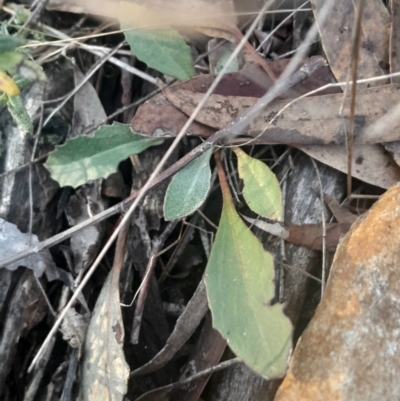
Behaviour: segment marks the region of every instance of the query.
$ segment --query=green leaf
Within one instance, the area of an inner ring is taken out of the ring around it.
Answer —
[[[0,33],[0,53],[10,52],[14,50],[18,47],[24,45],[26,42],[26,40],[14,36],[6,35],[1,35]]]
[[[33,124],[31,119],[26,110],[22,100],[21,96],[8,96],[7,101],[7,106],[10,113],[20,128],[25,132],[29,132],[29,133],[33,132]]]
[[[164,205],[164,216],[166,220],[172,220],[181,218],[189,215],[198,209],[202,205],[206,198],[210,189],[211,170],[209,165],[209,161],[213,151],[211,148],[186,166],[174,176],[167,190]]]
[[[290,321],[283,313],[281,304],[269,305],[274,295],[274,269],[272,256],[264,250],[261,244],[240,218],[234,208],[232,200],[225,197],[222,214],[219,226],[208,263],[205,277],[210,308],[213,316],[213,325],[228,342],[230,348],[252,369],[265,377],[270,378],[280,376],[285,373],[288,356],[291,349],[291,336],[292,330]]]
[[[168,28],[146,29],[135,29],[125,32],[125,37],[131,48],[131,50],[138,59],[145,63],[150,67],[176,78],[180,80],[185,80],[190,78],[195,75],[190,49],[183,39],[174,29],[167,27]],[[131,25],[121,24],[121,29],[126,29],[135,28]]]
[[[116,171],[119,162],[131,155],[139,153],[151,146],[161,144],[163,140],[157,139],[147,138],[131,133],[129,125],[114,123],[113,125],[101,127],[93,137],[82,137],[71,139],[64,145],[59,146],[50,155],[45,165],[52,174],[52,178],[58,181],[61,187],[68,185],[76,187],[83,184],[89,180],[105,177]]]
[[[238,158],[238,163],[239,177],[244,181],[243,195],[250,209],[256,213],[266,218],[281,220],[283,214],[281,190],[279,183],[276,177],[269,168],[269,167],[262,162],[249,156],[239,148],[235,148],[235,152]]]
[[[17,74],[12,77],[14,81],[20,90],[22,90],[26,88],[31,85],[32,85],[33,81],[19,74]]]
[[[0,70],[5,71],[6,71],[12,75],[16,73],[16,68],[18,64],[22,62],[23,58],[23,55],[19,53],[11,52],[6,52],[4,53],[0,53]]]

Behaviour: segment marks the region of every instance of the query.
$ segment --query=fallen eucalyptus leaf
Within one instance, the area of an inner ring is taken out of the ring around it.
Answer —
[[[357,178],[363,181],[382,188],[388,188],[400,181],[400,167],[394,162],[392,157],[386,152],[382,145],[378,144],[373,145],[362,145],[354,146],[353,151],[352,176]],[[338,170],[347,173],[347,151],[345,146],[327,145],[323,146],[298,146],[296,147],[313,158]]]
[[[346,0],[336,0],[330,12],[329,18],[324,19],[323,25],[319,23],[320,12],[322,15],[322,9],[326,3],[324,0],[312,0],[314,15],[321,39],[322,45],[330,66],[338,82],[346,82],[348,74],[349,62],[352,56],[352,46],[354,21],[357,15],[356,8],[356,3]],[[364,2],[363,12],[361,20],[361,33],[358,66],[358,78],[368,78],[385,74],[387,73],[389,59],[388,55],[389,41],[389,29],[391,18],[390,14],[381,0],[369,0]],[[371,82],[363,85],[371,86]]]
[[[348,125],[349,103],[346,103],[341,116],[339,112],[343,98],[343,94],[330,94],[326,95],[305,97],[288,105],[291,100],[286,99],[273,101],[265,109],[262,114],[252,121],[246,135],[252,137],[269,144],[311,145],[340,145],[345,144]],[[390,111],[395,103],[400,101],[399,85],[391,84],[364,89],[357,92],[357,107],[355,119],[355,131],[354,144],[361,145],[388,142],[399,138],[396,130],[385,132],[373,133],[369,132],[368,127]],[[243,113],[255,104],[258,99],[254,97],[244,96],[230,96],[214,94],[208,100],[196,117],[197,122],[219,130],[229,124],[235,118]],[[173,86],[162,91],[172,104],[187,115],[190,115],[203,97],[202,93],[180,88],[180,86]]]
[[[106,280],[96,303],[86,336],[84,346],[84,358],[82,366],[81,395],[83,401],[96,401],[101,400],[122,401],[127,391],[127,386],[130,369],[125,359],[123,347],[124,341],[124,329],[120,307],[119,284],[119,269],[113,267]]]
[[[250,218],[242,215],[243,218],[253,225],[270,234],[275,235],[294,245],[305,247],[312,250],[323,250],[323,237],[324,233],[322,223],[297,225],[293,224],[286,226],[281,225],[279,222],[269,223],[259,219]],[[325,223],[325,242],[327,250],[334,252],[341,238],[350,230],[351,223]]]

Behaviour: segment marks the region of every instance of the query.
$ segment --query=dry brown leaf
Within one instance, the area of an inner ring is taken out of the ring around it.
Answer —
[[[197,27],[196,30],[208,36],[216,38],[222,38],[234,44],[238,44],[243,37],[241,31],[235,26],[222,26],[217,28],[211,27]],[[242,49],[242,54],[246,63],[249,64],[260,65],[265,71],[268,76],[274,81],[278,78],[270,67],[268,62],[259,55],[251,44],[246,41]]]
[[[377,144],[375,145],[359,145],[354,147],[353,150],[352,176],[370,184],[386,189],[396,184],[400,181],[400,169],[390,156],[384,149],[382,145]],[[347,152],[344,146],[327,145],[323,146],[313,146],[296,146],[301,150],[313,158],[338,170],[347,173]]]
[[[323,235],[324,233],[322,223],[317,224],[290,225],[286,227],[289,232],[289,236],[285,240],[294,245],[301,246],[314,250],[323,250]],[[350,223],[326,223],[325,232],[325,243],[327,251],[333,252],[335,251],[340,239],[347,233],[351,225]]]
[[[252,63],[245,65],[241,71],[227,74],[224,75],[221,81],[213,92],[215,94],[230,96],[242,96],[260,98],[270,89],[274,82],[265,72],[261,67]],[[316,89],[324,85],[337,82],[336,81],[328,66],[322,66],[306,79],[293,87],[289,88],[283,96],[278,98],[287,99],[292,99]],[[186,90],[205,94],[215,79],[215,75],[200,75],[183,82],[179,82],[173,85],[174,88]],[[275,76],[280,76],[289,63],[290,59],[280,59],[268,62],[268,68],[272,71]],[[341,93],[340,88],[329,88],[317,93],[321,95],[335,93]],[[307,60],[304,64],[311,62],[312,58]]]
[[[139,108],[131,122],[132,130],[139,134],[147,136],[176,136],[187,120],[187,116],[181,111],[170,103],[163,94],[159,94],[145,102]],[[268,89],[272,82],[260,68],[255,66],[247,66],[244,71],[233,73],[225,74],[214,92],[223,95],[248,96],[252,95],[260,98]],[[200,93],[205,93],[214,80],[215,76],[211,75],[200,75],[179,84],[180,88]],[[213,134],[215,130],[204,125],[195,122],[191,124],[188,133],[195,136],[207,137]]]
[[[187,120],[187,116],[168,102],[163,94],[159,94],[140,106],[131,123],[133,131],[144,136],[176,136]],[[237,96],[258,98],[263,96],[274,82],[261,67],[253,64],[248,64],[239,72],[225,74],[215,90],[214,94],[226,96]],[[332,83],[334,79],[328,67],[324,67],[319,69],[309,78],[287,91],[284,98],[294,98],[317,88],[327,83]],[[190,91],[198,94],[204,94],[215,79],[215,75],[199,75],[186,81],[175,84],[174,88]],[[190,126],[189,133],[196,136],[208,137],[215,131],[204,125],[195,122]],[[287,65],[288,60],[277,60],[269,63],[269,67],[275,75],[279,75]],[[338,89],[330,89],[320,94],[336,91]]]
[[[297,246],[305,247],[312,250],[323,250],[323,236],[324,232],[322,223],[308,224],[303,224],[299,225],[293,224],[285,226],[278,222],[269,222],[259,219],[255,219],[242,215],[243,218],[251,224],[270,234],[277,236],[290,243]],[[351,223],[325,223],[325,244],[328,251],[334,252],[340,240],[348,231],[350,229]]]
[[[328,60],[333,73],[338,81],[346,81],[351,58],[352,32],[356,15],[354,6],[357,2],[350,0],[335,0],[329,16],[322,24],[318,24],[319,15],[326,1],[324,0],[312,0],[314,13],[321,38],[323,48]],[[364,3],[361,25],[361,45],[359,59],[358,78],[368,78],[376,76],[383,75],[388,72],[389,67],[388,60],[389,36],[390,16],[386,8],[381,0],[367,0]]]
[[[122,266],[124,240],[120,239],[123,232],[126,234],[123,229],[117,242],[114,265],[105,282],[96,303],[90,323],[84,345],[84,359],[82,365],[82,376],[80,394],[82,401],[96,401],[100,400],[121,401],[126,393],[130,369],[125,360],[123,347],[124,341],[124,329],[120,305],[119,284],[120,270]]]
[[[204,0],[146,0],[124,1],[102,0],[50,0],[47,8],[62,11],[74,12],[78,13],[85,12],[109,18],[117,18],[121,21],[132,23],[137,27],[145,28],[156,27],[162,27],[168,25],[179,25],[189,27],[200,25],[205,26],[217,27],[222,25],[235,25],[236,19],[233,4],[231,0],[220,0],[216,1]]]
[[[339,117],[339,110],[342,99],[341,93],[306,98],[294,103],[279,116],[275,118],[278,112],[287,104],[288,100],[278,100],[271,103],[261,116],[255,119],[251,124],[247,135],[257,138],[257,143],[280,144],[287,144],[294,145],[316,159],[345,173],[347,172],[347,154],[344,147],[329,144],[341,143],[345,142],[345,131],[343,127],[343,118]],[[400,101],[400,93],[397,84],[375,87],[359,91],[356,124],[355,146],[353,150],[353,163],[352,176],[366,182],[386,189],[400,181],[400,170],[389,154],[385,152],[381,145],[361,145],[365,142],[378,143],[397,139],[398,135],[396,130],[379,132],[378,136],[370,136],[368,126],[384,115],[394,103]],[[197,122],[219,129],[230,123],[232,119],[244,112],[256,102],[256,98],[249,97],[212,95],[196,118]],[[202,94],[183,89],[179,86],[173,86],[164,92],[173,105],[183,111],[186,115],[190,115],[201,99]],[[268,123],[273,120],[272,127],[268,129],[261,135]],[[373,105],[370,99],[374,99]]]
[[[348,118],[341,117],[339,113],[343,98],[342,94],[331,94],[322,96],[307,97],[293,103],[276,118],[274,117],[288,104],[288,100],[278,100],[271,103],[260,116],[251,122],[247,135],[257,138],[265,143],[274,144],[309,145],[334,144],[338,145],[345,143],[348,123]],[[354,140],[355,144],[366,144],[392,141],[398,138],[398,134],[396,130],[381,132],[379,134],[369,135],[368,127],[388,112],[392,107],[394,103],[400,102],[400,90],[397,84],[375,87],[359,91],[357,98],[357,113],[355,119],[356,130]],[[218,129],[222,128],[227,125],[236,117],[244,112],[255,104],[258,99],[251,97],[212,95],[196,117],[196,122]],[[164,93],[171,103],[186,114],[190,115],[202,98],[202,94],[182,89],[178,85],[164,90]],[[344,116],[349,114],[348,107],[344,107]],[[265,129],[272,122],[271,126],[262,134]],[[373,104],[370,99],[374,99]]]
[[[400,372],[400,322],[399,315],[400,293],[400,271],[398,266],[400,258],[400,250],[398,243],[400,236],[400,184],[387,191],[365,216],[358,219],[337,249],[324,296],[312,320],[299,341],[293,355],[287,375],[277,393],[275,401],[355,401],[396,400],[400,399],[400,387],[397,382]]]
[[[357,220],[357,216],[352,213],[346,208],[341,205],[337,200],[324,193],[323,196],[324,200],[326,204],[329,208],[336,220],[340,223],[348,223],[352,224],[353,223]]]
[[[214,94],[236,96],[262,97],[273,84],[272,80],[261,67],[253,64],[246,64],[241,71],[224,74],[224,75],[213,92]],[[178,88],[198,93],[206,93],[209,88],[215,79],[215,75],[205,74],[193,77],[186,81],[177,83],[173,85],[174,88]],[[275,63],[270,63],[270,68],[276,73]]]
[[[131,122],[132,131],[141,135],[155,137],[165,137],[176,136],[187,121],[187,116],[168,101],[163,94],[158,94],[141,105]],[[207,137],[213,134],[215,130],[194,121],[189,128],[187,134],[204,137]]]

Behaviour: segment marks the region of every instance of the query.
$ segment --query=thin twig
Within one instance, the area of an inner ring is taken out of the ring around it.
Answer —
[[[33,166],[34,165],[30,164],[29,169],[28,180],[29,202],[29,215],[28,236],[29,234],[28,243],[31,247],[32,240],[33,218],[33,182],[32,184],[33,178]],[[56,316],[56,313],[52,306],[52,305],[39,278],[36,274],[33,268],[33,264],[31,262],[34,277],[41,292],[49,309],[50,313],[54,316]],[[35,139],[32,151],[31,162],[35,159],[35,155],[37,147],[43,124],[43,105],[41,105],[41,109],[39,123],[36,132]]]
[[[116,58],[111,55],[108,60],[110,62],[121,68],[122,68],[143,79],[157,86],[157,79],[146,73],[128,64],[124,63],[120,60]],[[76,42],[76,45],[89,52],[102,58],[106,53],[100,50],[96,50],[91,46],[80,42]],[[46,26],[45,29],[55,35],[60,35],[58,36],[69,38],[64,34],[57,30],[53,28]]]
[[[352,191],[352,168],[354,136],[355,122],[355,106],[357,90],[357,84],[351,86],[350,114],[349,129],[347,139],[347,196],[350,196]],[[359,0],[357,13],[356,26],[354,37],[352,53],[352,58],[351,62],[352,66],[352,81],[357,82],[358,68],[359,56],[361,32],[361,26],[362,16],[364,4],[364,0]]]
[[[280,26],[281,27],[291,18],[307,4],[308,4],[310,0],[306,0],[303,4],[293,11],[278,24],[276,26],[262,41],[256,49],[257,53],[261,50],[263,45],[279,30]]]
[[[57,107],[52,111],[44,122],[43,127],[47,125],[47,124],[56,113],[79,91],[87,82],[94,74],[106,61],[110,59],[110,57],[118,51],[124,44],[122,41],[115,49],[108,54],[104,55],[101,59],[99,59],[96,63],[79,83]]]
[[[151,253],[140,288],[137,302],[132,326],[130,342],[133,344],[137,344],[139,341],[139,337],[141,324],[145,303],[146,298],[148,293],[150,282],[151,277],[155,267],[157,259],[166,241],[176,226],[178,220],[174,220],[169,223],[161,235],[157,238],[152,241],[153,245]]]
[[[204,370],[185,379],[178,382],[181,385],[183,385],[207,375],[210,375],[218,371],[229,368],[230,367],[238,364],[242,364],[243,362],[242,360],[236,357],[226,361],[222,362],[215,366]]]
[[[322,183],[320,173],[317,165],[314,159],[310,158],[315,169],[319,185],[320,193],[321,212],[322,226],[322,264],[321,287],[321,299],[324,293],[326,281],[326,226],[325,215],[324,196]]]

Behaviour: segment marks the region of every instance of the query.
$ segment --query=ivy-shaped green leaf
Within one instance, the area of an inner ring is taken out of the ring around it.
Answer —
[[[93,137],[88,136],[71,139],[64,145],[59,146],[50,155],[45,165],[51,173],[53,179],[57,180],[61,186],[69,185],[75,187],[83,184],[88,181],[102,177],[106,177],[117,170],[119,162],[134,154],[138,154],[150,146],[161,144],[164,140],[148,138],[138,135],[132,133],[129,125],[115,123],[110,126],[105,126],[98,129]]]
[[[281,191],[279,183],[275,175],[266,164],[256,159],[249,156],[239,148],[235,148],[235,152],[238,158],[238,163],[239,177],[244,181],[243,195],[250,209],[256,213],[266,218],[281,220],[283,212]]]
[[[213,149],[211,148],[186,166],[174,176],[167,190],[164,203],[164,216],[166,220],[172,220],[181,218],[189,215],[198,209],[202,205],[206,198],[210,189],[211,170],[209,165],[209,161],[212,154]]]

